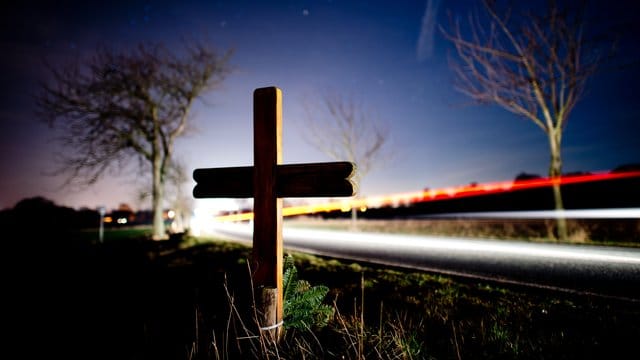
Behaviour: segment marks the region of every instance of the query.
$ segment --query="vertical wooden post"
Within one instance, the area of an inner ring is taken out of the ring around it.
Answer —
[[[253,179],[254,199],[254,231],[252,256],[253,260],[253,282],[258,294],[262,294],[264,289],[275,290],[276,302],[259,300],[258,310],[261,314],[260,319],[268,319],[273,317],[265,315],[275,312],[275,323],[259,324],[263,329],[279,324],[283,318],[283,295],[282,282],[283,260],[282,219],[282,199],[277,198],[276,175],[277,165],[282,163],[282,95],[281,90],[275,87],[255,89],[254,94],[254,175]],[[274,327],[276,338],[280,335],[280,327]],[[270,308],[260,308],[262,306]]]

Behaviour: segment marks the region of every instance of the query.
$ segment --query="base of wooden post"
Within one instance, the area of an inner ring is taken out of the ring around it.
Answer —
[[[277,317],[278,289],[274,287],[262,287],[256,290],[257,297],[256,306],[258,319],[257,319],[261,337],[265,335],[272,341],[277,342],[282,332],[282,322],[277,323]]]

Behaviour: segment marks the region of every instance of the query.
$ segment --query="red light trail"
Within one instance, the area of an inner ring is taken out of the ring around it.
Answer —
[[[564,185],[640,177],[640,171],[628,172],[598,173],[583,175],[566,176],[555,178],[540,178],[524,180],[495,182],[480,184],[475,184],[420,191],[369,197],[365,199],[350,199],[342,201],[336,201],[319,204],[292,206],[283,208],[283,217],[337,211],[350,211],[353,207],[365,212],[367,208],[376,208],[390,206],[395,207],[424,202],[457,198],[479,196],[553,186],[555,184]],[[213,219],[222,222],[245,221],[253,219],[253,212],[238,213],[218,216]]]

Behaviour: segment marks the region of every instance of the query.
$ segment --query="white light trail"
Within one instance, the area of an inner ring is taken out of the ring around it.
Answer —
[[[370,253],[375,250],[390,253],[418,254],[416,253],[432,254],[437,253],[449,257],[461,256],[465,257],[474,256],[494,257],[496,259],[503,259],[517,257],[531,259],[558,260],[567,260],[585,262],[640,264],[640,249],[632,249],[596,246],[579,246],[567,244],[551,244],[481,239],[394,234],[368,233],[357,233],[341,231],[289,228],[284,227],[283,234],[285,246],[290,245],[294,247],[316,247],[326,250],[334,250],[338,253],[343,250],[354,251],[364,250]],[[252,233],[251,225],[216,223],[211,229],[215,233],[234,235],[238,238],[251,239]]]
[[[486,212],[447,213],[443,214],[423,215],[419,217],[423,218],[489,218],[512,219],[555,219],[559,218],[572,219],[640,219],[640,208],[612,208],[608,209],[580,209],[558,210],[544,210],[508,211]]]

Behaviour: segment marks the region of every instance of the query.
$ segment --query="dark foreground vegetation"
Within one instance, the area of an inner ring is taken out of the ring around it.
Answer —
[[[299,277],[308,280],[311,285],[324,284],[331,289],[324,302],[335,309],[327,327],[319,328],[310,325],[308,330],[288,329],[276,348],[257,337],[251,318],[251,287],[247,262],[251,249],[238,244],[175,236],[169,241],[155,242],[142,237],[106,241],[102,244],[86,240],[81,232],[60,237],[24,238],[17,234],[11,235],[11,243],[28,242],[23,246],[4,253],[8,264],[7,314],[10,338],[5,349],[23,358],[140,359],[234,359],[239,358],[336,359],[512,359],[611,359],[635,357],[640,333],[640,302],[626,301],[522,288],[508,288],[498,285],[300,254],[294,254]]]

